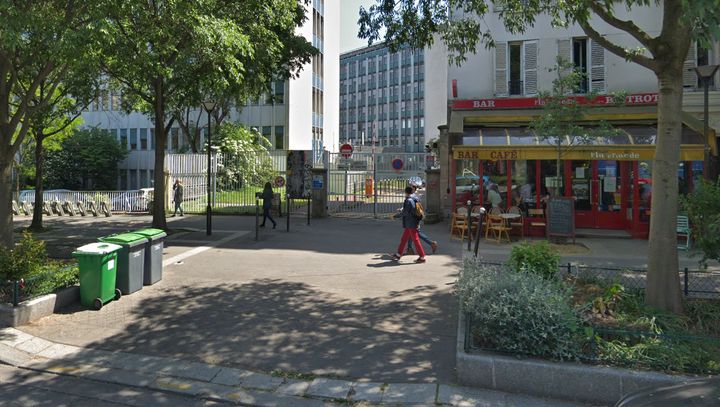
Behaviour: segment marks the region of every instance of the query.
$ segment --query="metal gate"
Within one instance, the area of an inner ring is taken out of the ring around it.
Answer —
[[[387,217],[395,212],[402,205],[404,198],[404,189],[408,184],[409,177],[418,177],[425,180],[425,171],[427,167],[427,153],[364,153],[353,153],[348,159],[339,153],[328,153],[327,165],[328,173],[327,193],[328,197],[328,211],[331,216],[369,218],[376,218]]]
[[[278,205],[283,204],[281,213],[288,211],[285,185],[287,150],[272,150],[267,152],[255,151],[242,152],[234,154],[212,154],[211,159],[211,204],[214,213],[233,214],[255,214],[256,193],[261,192],[265,183],[270,182],[273,187],[273,192],[278,195],[274,203],[274,210],[279,211]],[[165,164],[170,177],[168,188],[172,188],[172,183],[178,178],[184,185],[184,197],[183,208],[188,213],[204,213],[207,205],[207,154],[167,154]],[[290,211],[293,215],[307,214],[307,200],[292,200]],[[168,208],[172,210],[172,204],[168,201]]]

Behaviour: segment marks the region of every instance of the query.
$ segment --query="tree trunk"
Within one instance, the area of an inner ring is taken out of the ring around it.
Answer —
[[[678,205],[678,187],[677,170],[679,165],[682,124],[681,112],[683,92],[682,73],[682,61],[678,64],[667,64],[659,75],[658,126],[654,163],[652,171],[652,194],[649,247],[649,262],[645,303],[652,307],[678,313],[682,313],[682,298],[680,289],[679,264],[677,251],[676,220]]]
[[[162,78],[157,78],[154,83],[155,97],[155,104],[154,108],[155,114],[155,128],[156,142],[154,172],[154,188],[152,212],[153,217],[152,226],[155,228],[166,230],[167,226],[165,208],[166,187],[165,182],[165,169],[164,165],[165,151],[167,143],[167,134],[165,130],[165,114],[164,91],[164,83]]]
[[[44,187],[43,182],[44,160],[43,148],[44,136],[36,133],[35,138],[35,164],[36,168],[35,185],[35,202],[33,210],[33,218],[29,230],[36,232],[39,232],[43,230],[43,206],[44,202],[43,195]]]
[[[13,236],[13,223],[12,200],[12,180],[13,156],[9,150],[4,147],[0,149],[0,244],[7,248],[12,248],[14,243]]]

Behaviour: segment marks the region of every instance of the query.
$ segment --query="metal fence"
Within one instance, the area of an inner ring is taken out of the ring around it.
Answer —
[[[255,214],[256,194],[262,192],[265,182],[271,182],[275,196],[273,209],[282,214],[288,211],[288,201],[286,197],[285,181],[287,162],[287,150],[272,150],[267,152],[251,151],[235,154],[211,154],[210,200],[213,213],[228,214]],[[183,210],[190,213],[203,213],[207,210],[208,196],[208,158],[207,154],[168,154],[166,158],[166,169],[170,175],[170,187],[177,179],[183,183]],[[290,201],[290,213],[304,216],[306,213],[307,199],[294,199]],[[173,209],[172,194],[167,207]]]
[[[0,303],[9,303],[16,307],[20,303],[40,296],[52,293],[59,289],[69,287],[78,283],[78,278],[77,265],[69,264],[58,268],[54,268],[29,277],[25,279],[5,281],[0,281]]]
[[[618,283],[629,289],[646,290],[647,269],[629,267],[617,268],[567,263],[558,267],[558,276],[571,276],[585,280],[595,280],[608,283]],[[720,272],[701,270],[692,270],[685,268],[678,271],[681,283],[681,288],[684,296],[688,298],[720,298]],[[481,264],[504,267],[505,263],[483,262]]]
[[[351,157],[346,157],[339,153],[328,153],[327,163],[328,175],[328,210],[330,215],[349,217],[385,217],[396,212],[397,208],[402,206],[404,198],[404,189],[408,184],[408,178],[415,177],[425,180],[425,172],[430,164],[427,153],[378,153],[364,152],[362,153],[353,153]]]
[[[46,215],[70,216],[91,214],[96,215],[104,213],[106,208],[109,212],[149,212],[153,196],[153,189],[148,189],[125,191],[47,191],[43,192],[44,211]],[[13,208],[16,215],[22,215],[31,216],[36,199],[36,191],[24,191],[14,197]]]

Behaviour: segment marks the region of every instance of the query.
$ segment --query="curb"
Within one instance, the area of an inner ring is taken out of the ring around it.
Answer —
[[[555,406],[578,407],[578,404],[569,404],[555,400],[551,401],[520,395],[434,383],[380,383],[365,381],[352,381],[318,378],[311,380],[301,380],[274,376],[241,369],[149,356],[83,348],[51,342],[12,328],[2,328],[0,332],[0,362],[22,369],[80,378],[87,380],[148,389],[211,401],[256,406],[273,406],[324,407],[346,405],[358,402],[377,406],[463,406],[486,405],[489,401],[494,406]]]
[[[456,356],[456,368],[458,381],[463,385],[474,386],[506,392],[516,392],[535,396],[591,403],[613,404],[626,395],[642,388],[683,383],[694,378],[686,376],[675,376],[653,372],[638,371],[627,369],[587,365],[564,362],[552,362],[529,358],[522,359],[490,353],[481,352],[470,354],[465,352],[466,329],[466,318],[461,310],[458,321]]]
[[[54,293],[45,295],[19,303],[17,307],[5,304],[0,304],[0,328],[5,327],[15,327],[27,324],[53,314],[57,310],[74,303],[79,302],[79,286],[75,286],[61,289]]]

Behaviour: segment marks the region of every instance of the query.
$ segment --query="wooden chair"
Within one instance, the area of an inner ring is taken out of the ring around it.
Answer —
[[[545,215],[544,209],[528,208],[528,216],[530,219],[529,227],[536,227],[545,229],[547,225]]]
[[[524,239],[524,219],[523,214],[520,208],[516,206],[513,206],[508,209],[507,213],[520,215],[519,220],[509,221],[509,225],[512,229],[519,228],[521,233],[521,238]]]
[[[677,216],[677,225],[676,232],[677,236],[683,237],[685,238],[685,242],[684,246],[678,243],[678,249],[686,250],[686,251],[690,249],[691,235],[691,229],[689,223],[688,217],[683,215],[679,215],[681,216]]]
[[[464,240],[465,234],[468,230],[468,213],[467,208],[461,207],[456,210],[453,214],[451,221],[450,228],[451,240],[458,232],[461,240]]]
[[[505,235],[505,239],[510,242],[509,232],[511,228],[502,217],[495,215],[488,215],[488,225],[489,223],[488,231],[492,232],[495,239],[498,243],[502,241],[503,234]]]

